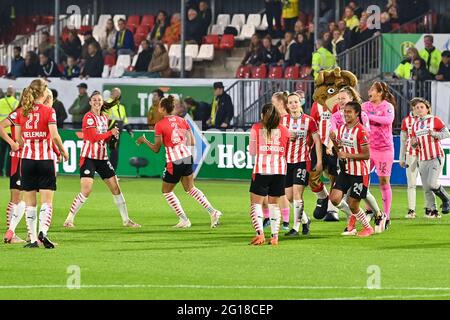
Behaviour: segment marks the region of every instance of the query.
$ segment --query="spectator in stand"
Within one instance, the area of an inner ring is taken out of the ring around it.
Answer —
[[[361,18],[362,14],[365,11],[359,5],[356,1],[350,1],[348,4],[348,5],[353,11],[355,15],[359,18]]]
[[[136,77],[148,77],[152,75],[148,73],[148,68],[152,57],[153,51],[148,40],[145,39],[141,42],[142,50],[138,55],[138,57],[136,63],[134,67],[134,71],[129,71],[125,72],[123,76]]]
[[[40,66],[39,65],[38,57],[34,51],[28,51],[25,57],[25,64],[23,77],[37,77],[38,75]]]
[[[159,111],[159,107],[160,101],[164,98],[164,94],[162,90],[158,89],[157,89],[152,92],[152,105],[149,109],[147,116],[147,123],[149,127],[149,130],[153,130],[156,123],[162,119],[164,119],[162,115]]]
[[[442,52],[442,60],[440,63],[439,69],[435,78],[436,80],[441,81],[450,81],[450,51],[446,50]]]
[[[272,38],[268,35],[264,37],[263,42],[263,63],[269,66],[270,67],[271,66],[282,65],[283,61],[283,58],[279,50],[276,46],[272,45]]]
[[[399,20],[398,10],[396,6],[391,6],[390,8],[389,6],[388,13],[390,17],[390,20],[391,24],[397,23],[400,24],[400,18]]]
[[[427,68],[433,75],[436,75],[438,71],[441,60],[442,53],[433,44],[434,39],[432,35],[425,35],[424,38],[424,44],[425,48],[421,50],[420,50],[419,54],[421,58],[425,60]]]
[[[330,22],[328,25],[328,33],[329,31],[332,35],[334,31],[338,30],[338,26],[336,22],[332,21],[334,22]]]
[[[188,12],[188,19],[186,23],[186,42],[189,43],[197,44],[201,44],[202,38],[201,22],[200,21],[198,17],[197,11],[193,9],[189,9]]]
[[[268,25],[268,29],[269,35],[273,38],[277,38],[281,37],[281,21],[283,5],[281,0],[265,0],[265,10],[267,17]],[[274,22],[275,19],[275,24]]]
[[[78,78],[80,75],[80,68],[77,64],[77,60],[73,57],[72,56],[68,56],[67,59],[67,64],[65,68],[64,69],[64,77],[69,80],[73,78]]]
[[[55,109],[57,121],[57,128],[62,129],[64,125],[64,121],[66,120],[68,116],[64,106],[62,102],[56,98],[59,96],[57,90],[53,89],[51,89],[53,97],[53,103],[52,107]]]
[[[416,81],[421,82],[428,80],[433,80],[434,76],[429,72],[423,59],[419,57],[418,57],[414,59],[413,64],[413,68],[411,72],[411,79]]]
[[[346,50],[344,38],[339,30],[335,30],[333,33],[333,38],[331,42],[332,44],[332,53],[336,56]]]
[[[301,20],[297,20],[295,23],[294,27],[294,31],[295,39],[297,35],[301,33],[305,33],[306,32],[306,28],[304,24]]]
[[[23,77],[25,72],[25,60],[21,55],[21,47],[16,45],[13,49],[13,58],[11,62],[11,68],[10,72],[6,75],[6,77],[11,79],[15,79],[19,77]]]
[[[331,46],[332,34],[329,32],[324,32],[322,36],[322,38],[325,44],[330,44],[329,52],[330,51],[332,51]]]
[[[294,32],[294,27],[299,15],[299,1],[297,0],[284,0],[283,3],[282,17],[284,21],[284,28],[286,32]]]
[[[172,15],[171,19],[171,23],[169,27],[167,27],[163,38],[162,42],[168,45],[169,49],[172,44],[180,42],[181,32],[181,15],[178,13],[176,13]]]
[[[41,33],[41,41],[39,44],[38,48],[38,52],[39,54],[43,53],[47,53],[53,49],[53,44],[51,43],[50,36],[49,32],[45,31]]]
[[[344,39],[345,46],[347,49],[352,48],[355,42],[354,39],[354,34],[347,26],[345,21],[342,20],[338,22],[338,29],[341,33]]]
[[[330,5],[329,6],[329,1],[323,0],[321,0],[319,4],[319,19],[318,28],[317,32],[321,33],[327,30],[328,28],[328,24],[332,21],[334,16],[334,12]]]
[[[205,102],[199,102],[194,99],[191,97],[186,97],[184,100],[185,107],[186,105],[187,112],[194,121],[201,121],[201,129],[206,131],[207,127],[207,122],[211,115],[211,105]]]
[[[343,19],[345,22],[348,29],[353,30],[359,26],[359,21],[358,17],[354,14],[353,10],[349,7],[346,7],[344,13]]]
[[[207,1],[200,1],[199,6],[199,14],[200,26],[202,37],[206,36],[208,33],[208,29],[212,21],[212,12],[208,5]]]
[[[312,67],[314,79],[316,79],[320,71],[325,70],[330,70],[336,66],[336,57],[328,50],[324,46],[322,39],[318,39],[316,43],[316,50],[313,54],[312,59]]]
[[[264,57],[263,46],[260,38],[258,34],[254,34],[251,39],[251,41],[248,49],[240,65],[241,66],[258,66],[262,64],[264,60]]]
[[[357,29],[353,29],[355,42],[355,45],[363,42],[369,39],[373,36],[376,31],[375,29],[369,29],[367,25],[367,18],[363,17],[362,16],[359,22],[359,26]]]
[[[88,87],[86,83],[81,83],[77,85],[79,92],[79,96],[77,97],[68,111],[72,116],[72,123],[74,128],[81,128],[82,121],[85,114],[90,110],[89,99],[87,92]]]
[[[394,72],[393,77],[396,78],[404,79],[408,80],[411,79],[411,74],[413,66],[413,61],[417,58],[419,57],[419,53],[417,49],[415,47],[411,47],[407,49],[407,50],[405,59],[401,61],[400,65],[398,66]]]
[[[304,35],[305,34],[298,34],[296,38],[297,44],[297,52],[296,65],[303,66],[309,66],[311,63],[313,49],[312,51],[307,41]]]
[[[80,78],[85,78],[94,77],[94,78],[102,76],[104,66],[104,62],[102,54],[94,43],[90,43],[88,47],[88,57],[82,70]]]
[[[294,36],[292,32],[285,32],[285,37],[282,41],[282,45],[280,47],[280,52],[284,55],[284,59],[283,68],[284,68],[295,65],[297,61],[298,53],[298,45],[294,38]]]
[[[211,128],[215,128],[224,130],[230,128],[231,124],[230,124],[234,116],[234,107],[230,96],[225,92],[224,87],[222,82],[216,82],[213,84],[214,92],[214,96],[213,101],[211,107],[211,112],[210,119],[206,122]]]
[[[66,56],[70,56],[74,58],[77,60],[79,59],[81,55],[82,47],[81,42],[79,38],[76,30],[70,30],[68,35],[68,39],[67,41],[62,43],[61,46]]]
[[[399,22],[402,24],[409,22],[427,13],[429,9],[429,5],[428,0],[396,0],[396,4],[399,15]]]
[[[314,50],[314,45],[315,47],[314,41],[315,25],[312,23],[311,22],[308,26],[307,32],[306,32],[305,36],[308,43],[310,45],[311,51],[312,53]]]
[[[90,44],[93,44],[95,47],[97,51],[101,52],[101,48],[100,45],[92,35],[92,31],[88,30],[84,33],[84,42],[82,48],[81,56],[82,60],[84,60],[88,59],[89,55],[88,49]]]
[[[61,77],[61,74],[56,63],[50,58],[48,53],[40,53],[39,56],[40,68],[39,66],[38,76],[46,78],[51,77]]]
[[[116,35],[116,39],[114,47],[114,49],[117,53],[117,55],[133,55],[134,53],[134,38],[132,32],[126,28],[126,23],[124,19],[120,19],[118,22],[118,26],[119,30]]]
[[[117,31],[114,25],[113,19],[108,19],[106,25],[105,32],[100,36],[99,41],[100,46],[104,56],[107,54],[111,54],[115,53],[115,49],[114,49],[116,42]]]
[[[152,44],[156,42],[161,41],[165,33],[165,31],[168,25],[167,20],[168,14],[164,11],[162,10],[158,12],[157,18],[153,27],[147,38]]]
[[[387,12],[383,12],[382,14],[381,12],[380,21],[381,27],[379,31],[381,33],[388,33],[392,31],[392,24],[390,21],[390,16]]]
[[[149,77],[158,78],[170,78],[171,72],[168,53],[165,47],[162,43],[158,43],[155,47],[152,57],[151,61],[148,67],[148,72],[150,72]]]

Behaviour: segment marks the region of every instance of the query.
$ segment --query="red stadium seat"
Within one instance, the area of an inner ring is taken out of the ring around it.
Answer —
[[[206,44],[212,44],[214,45],[214,49],[217,50],[220,48],[220,39],[219,35],[205,35],[203,43]]]
[[[136,33],[145,33],[146,35],[148,34],[150,29],[149,28],[147,25],[141,25],[137,26],[135,34]]]
[[[311,74],[312,70],[311,66],[302,66],[300,70],[300,78],[304,79],[307,78],[311,77]]]
[[[249,66],[239,66],[236,72],[236,78],[242,79],[243,78],[250,78],[251,71],[251,67]]]
[[[80,30],[79,33],[82,34],[88,31],[92,31],[93,27],[92,29],[92,26],[80,26]]]
[[[3,65],[0,65],[0,76],[5,76],[7,73],[7,66]]]
[[[297,66],[289,66],[291,67],[286,67],[284,74],[284,77],[287,79],[298,79],[299,77],[300,72],[300,68]]]
[[[136,32],[136,26],[132,25],[127,25],[126,28],[132,32],[134,35]]]
[[[64,64],[60,63],[62,64],[58,64],[58,69],[61,74],[65,73],[64,72],[64,67],[65,69]]]
[[[252,68],[251,77],[254,78],[259,79],[263,79],[267,77],[267,66],[264,64],[261,65],[256,67],[254,67]]]
[[[417,31],[417,27],[416,23],[407,23],[402,26],[402,32],[407,33],[416,33]]]
[[[276,66],[274,67],[270,67],[269,72],[268,78],[269,77],[271,79],[282,79],[283,77],[283,68],[280,66]]]
[[[235,40],[234,35],[232,35],[226,34],[222,36],[220,43],[220,49],[223,50],[230,50],[234,48],[235,44]]]
[[[396,30],[400,28],[401,24],[400,26],[400,23],[394,23],[390,24],[392,25],[392,30]]]
[[[138,46],[139,48],[139,46],[144,39],[146,39],[147,35],[148,34],[142,33],[138,33],[134,34],[134,42],[137,48]]]
[[[115,65],[116,63],[116,56],[113,54],[107,54],[106,56],[105,54],[104,60],[104,64],[109,66],[111,67]]]
[[[155,18],[154,17],[153,15],[144,15],[140,24],[142,27],[142,25],[147,26],[150,30],[153,27]]]
[[[137,27],[139,25],[140,21],[140,16],[138,15],[130,15],[129,17],[128,15],[127,24],[126,22],[127,27],[129,26],[133,26]]]
[[[49,25],[53,24],[54,20],[54,16],[49,15],[47,16],[42,16],[40,20],[41,22],[41,24]]]

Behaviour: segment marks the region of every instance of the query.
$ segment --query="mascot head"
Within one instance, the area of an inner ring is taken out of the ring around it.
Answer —
[[[338,93],[341,88],[348,86],[353,87],[355,90],[358,82],[357,78],[352,72],[343,70],[338,67],[333,70],[325,71],[321,71],[315,81],[315,90],[313,96],[313,100],[323,106],[327,106],[331,110],[338,103],[337,98]]]

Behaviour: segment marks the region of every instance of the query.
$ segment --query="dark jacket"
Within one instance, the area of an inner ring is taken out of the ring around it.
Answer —
[[[23,57],[19,57],[18,59],[13,59],[11,63],[11,69],[10,73],[8,73],[7,77],[13,77],[15,78],[24,76],[25,66],[25,61]]]
[[[81,42],[78,36],[76,37],[75,37],[73,41],[69,41],[65,42],[62,44],[62,48],[65,54],[72,57],[76,60],[80,59],[82,48]]]
[[[388,33],[392,31],[392,24],[391,22],[387,22],[385,23],[381,23],[381,25],[380,32],[383,33]]]
[[[282,60],[283,58],[278,48],[274,46],[272,46],[270,50],[265,48],[264,47],[263,54],[263,63],[270,65],[271,64],[275,64]]]
[[[202,35],[202,26],[200,21],[198,18],[194,18],[196,19],[186,21],[186,41],[194,41],[199,44],[201,43]]]
[[[217,97],[218,100],[217,105],[217,109],[215,119],[215,126],[216,128],[220,128],[221,124],[224,123],[228,124],[228,128],[230,125],[230,123],[234,116],[234,107],[231,98],[228,94],[224,92],[223,94]]]
[[[37,77],[39,72],[40,66],[36,61],[35,63],[31,63],[31,64],[27,66],[25,63],[23,77]]]
[[[346,28],[343,35],[345,44],[345,47],[348,49],[354,46],[355,42],[355,33],[351,30],[348,28]]]
[[[167,27],[167,23],[162,26],[161,26],[157,23],[156,22],[153,28],[150,33],[150,37],[147,39],[150,41],[159,41],[163,38],[165,31]],[[160,29],[160,36],[156,37],[157,31],[159,27]]]
[[[62,102],[56,99],[55,99],[53,103],[53,108],[55,109],[57,120],[57,127],[59,128],[63,128],[63,124],[65,120],[66,120],[68,116],[66,111]]]
[[[446,66],[442,61],[441,61],[437,75],[443,75],[444,77],[445,78],[441,81],[450,81],[450,64]]]
[[[125,49],[134,50],[134,39],[133,35],[131,31],[127,29],[126,29],[122,31],[118,31],[116,34],[116,39],[114,47],[115,50]],[[121,44],[120,45],[119,40],[123,35],[123,43]],[[124,36],[123,32],[125,32]]]
[[[289,47],[289,55],[287,61],[285,58],[285,62],[284,66],[286,67],[295,65],[297,63],[297,59],[299,55],[298,51],[299,49],[299,47],[297,43],[292,43]]]
[[[312,60],[312,51],[310,51],[310,46],[305,42],[297,44],[297,55],[295,61],[301,66],[303,66],[310,65]]]
[[[59,70],[57,65],[54,61],[49,58],[48,61],[49,62],[45,65],[39,65],[38,74],[38,76],[45,77],[61,77],[62,75]]]
[[[200,11],[199,14],[200,28],[202,35],[203,36],[207,35],[208,31],[208,28],[211,23],[212,19],[212,13],[211,9],[208,8],[208,9],[204,11]]]
[[[252,51],[248,50],[241,63],[241,65],[247,65],[258,66],[262,64],[264,60],[264,53],[262,49],[262,47],[259,47]]]
[[[150,48],[146,50],[143,50],[139,53],[138,58],[136,62],[135,69],[136,72],[147,72],[148,68],[149,65],[152,57],[153,52]]]
[[[413,68],[411,74],[412,79],[414,79],[413,77],[417,76],[418,77],[414,80],[420,82],[428,80],[434,80],[434,78],[433,76],[424,65],[419,69]]]
[[[96,41],[94,37],[92,37],[86,40],[85,41],[82,47],[81,56],[82,59],[87,59],[89,56],[88,52],[88,48],[89,44],[93,43],[97,49],[97,51],[101,52],[101,48],[99,43]]]
[[[80,67],[78,67],[77,65],[73,67],[66,66],[64,69],[64,77],[68,79],[76,78],[80,76]]]
[[[82,75],[84,76],[95,77],[101,77],[103,71],[104,63],[101,51],[98,51],[93,57],[89,56],[86,60],[85,66],[84,67],[82,71]]]

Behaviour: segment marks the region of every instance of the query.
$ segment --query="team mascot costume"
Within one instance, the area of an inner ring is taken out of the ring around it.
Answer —
[[[319,129],[319,133],[323,146],[323,171],[314,171],[310,172],[309,185],[311,189],[317,196],[317,204],[313,214],[316,219],[323,219],[326,221],[339,221],[338,209],[329,200],[328,191],[321,179],[323,175],[330,180],[330,192],[338,172],[337,157],[332,148],[332,143],[329,138],[331,126],[331,117],[333,112],[337,111],[338,97],[339,90],[348,86],[356,88],[358,81],[356,76],[352,73],[341,69],[337,67],[333,70],[325,71],[321,71],[315,81],[315,90],[313,96],[314,101],[311,111],[311,115],[316,121]],[[312,152],[313,166],[315,166],[315,152]]]

